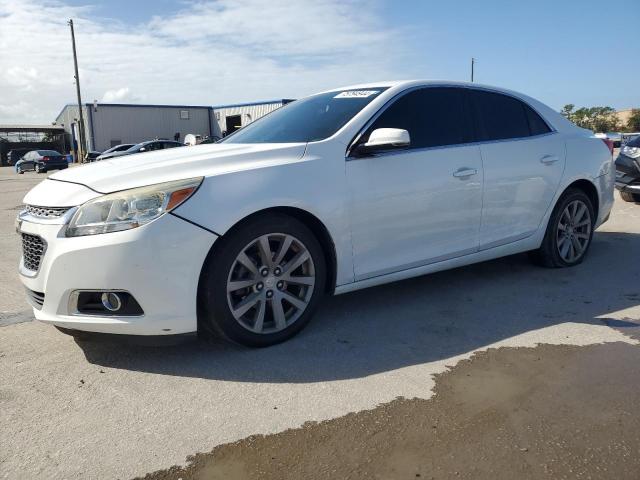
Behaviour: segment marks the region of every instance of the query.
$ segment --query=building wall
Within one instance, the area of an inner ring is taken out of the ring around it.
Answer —
[[[92,128],[88,135],[93,138],[91,143],[94,150],[102,151],[120,143],[136,143],[157,138],[163,138],[173,140],[176,133],[180,134],[180,141],[184,141],[185,135],[190,133],[208,136],[211,128],[209,107],[180,107],[128,105],[118,105],[98,104],[96,108],[91,104],[90,109]],[[188,118],[181,118],[181,112],[187,112]]]
[[[64,126],[65,136],[65,142],[68,148],[70,149],[72,145],[72,126],[79,117],[79,110],[77,105],[66,105],[55,120],[57,125]],[[90,134],[90,129],[86,106],[83,106],[83,117],[85,128],[85,134],[89,140]],[[91,145],[90,141],[87,142]],[[90,145],[89,149],[92,149]]]
[[[274,102],[246,105],[213,107],[213,113],[214,119],[213,126],[214,130],[213,134],[221,138],[227,129],[226,124],[226,118],[230,116],[241,115],[241,126],[245,126],[263,116],[283,106],[287,101],[278,101]]]

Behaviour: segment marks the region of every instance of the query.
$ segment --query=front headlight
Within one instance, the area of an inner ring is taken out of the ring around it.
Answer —
[[[196,190],[202,182],[202,177],[185,180],[170,182],[132,189],[105,195],[91,200],[80,206],[73,216],[66,230],[66,237],[91,235],[132,229],[150,222],[175,208],[189,198]]]
[[[621,153],[631,158],[636,158],[640,157],[640,148],[637,147],[625,146],[622,149]]]

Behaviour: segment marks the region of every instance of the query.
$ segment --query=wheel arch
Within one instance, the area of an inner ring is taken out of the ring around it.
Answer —
[[[220,238],[224,237],[246,223],[257,217],[270,213],[280,213],[291,217],[303,223],[316,237],[320,244],[324,254],[327,271],[326,293],[333,294],[336,286],[337,276],[337,256],[335,244],[332,237],[324,223],[315,215],[308,211],[297,207],[285,206],[276,206],[259,210],[244,217],[233,224]],[[211,257],[215,256],[216,252],[216,246],[221,243],[217,240],[213,245],[203,264],[200,274],[199,289],[202,282],[202,278],[204,267],[208,262]]]
[[[589,180],[585,179],[579,179],[574,181],[566,187],[562,194],[559,198],[561,198],[564,193],[571,188],[581,190],[587,195],[591,202],[594,209],[594,222],[598,222],[597,221],[599,213],[600,204],[599,206],[600,201],[598,192],[597,188],[594,183]]]

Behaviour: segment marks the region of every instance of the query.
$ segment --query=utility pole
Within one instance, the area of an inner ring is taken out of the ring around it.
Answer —
[[[79,134],[77,156],[76,161],[81,162],[83,158],[83,154],[86,147],[85,139],[84,122],[80,89],[80,82],[79,78],[77,56],[73,21],[71,18],[68,22],[71,32],[75,74],[75,79],[79,112],[79,126],[78,130]]]
[[[476,58],[472,57],[471,62],[471,81],[473,84],[474,80],[474,71],[475,59]]]

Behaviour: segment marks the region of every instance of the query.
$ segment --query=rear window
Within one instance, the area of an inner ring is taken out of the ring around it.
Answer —
[[[470,90],[471,102],[474,110],[477,128],[477,136],[479,141],[486,141],[525,137],[530,136],[529,122],[524,108],[524,104],[515,98],[492,92]]]
[[[52,150],[39,150],[37,151],[40,155],[45,156],[57,156],[61,154],[57,152]]]

